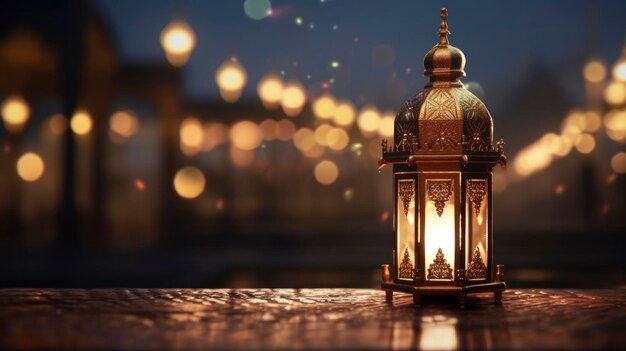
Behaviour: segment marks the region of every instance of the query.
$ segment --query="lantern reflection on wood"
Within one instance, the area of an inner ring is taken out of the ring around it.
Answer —
[[[464,76],[465,57],[461,51],[448,43],[447,9],[441,9],[440,41],[424,57],[425,74],[430,80],[423,91],[407,101],[396,116],[393,146],[382,140],[382,156],[378,166],[393,165],[394,199],[394,254],[391,272],[388,265],[383,265],[383,288],[389,301],[394,291],[413,294],[415,303],[420,303],[422,295],[456,295],[461,305],[465,303],[466,295],[471,293],[492,292],[497,303],[501,302],[502,292],[506,287],[503,281],[503,266],[499,265],[495,277],[492,259],[492,170],[495,165],[506,166],[502,139],[493,146],[493,121],[484,104],[463,86],[459,79]]]

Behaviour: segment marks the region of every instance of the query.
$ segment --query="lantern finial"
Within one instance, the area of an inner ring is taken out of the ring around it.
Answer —
[[[448,14],[447,15],[447,10],[446,8],[442,8],[440,12],[440,16],[442,20],[441,20],[439,32],[438,32],[440,36],[440,40],[439,44],[442,45],[449,45],[449,42],[447,36],[451,34],[451,33],[448,29],[447,23],[446,21]]]

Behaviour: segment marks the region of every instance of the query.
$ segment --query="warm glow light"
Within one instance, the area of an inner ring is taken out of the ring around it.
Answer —
[[[455,216],[455,196],[454,189],[446,204],[440,216],[437,212],[434,202],[429,200],[426,194],[420,196],[426,196],[425,206],[424,231],[425,229],[424,237],[425,261],[427,266],[435,260],[438,250],[441,249],[445,258],[452,268],[455,266],[455,221],[457,220]],[[426,180],[426,187],[428,187],[431,180]],[[454,270],[451,276],[455,276]]]
[[[606,88],[604,95],[606,102],[612,105],[619,105],[623,104],[626,100],[626,83],[622,82],[615,81],[610,83]]]
[[[265,108],[269,109],[273,109],[279,106],[282,98],[284,89],[285,89],[284,84],[280,76],[269,74],[262,78],[259,82],[257,86],[257,92]]]
[[[585,65],[583,69],[583,75],[587,81],[594,83],[598,83],[604,80],[606,76],[607,70],[603,62],[596,60],[592,60]]]
[[[326,145],[332,150],[336,151],[340,151],[346,148],[350,140],[348,134],[344,129],[340,128],[332,128],[326,135]]]
[[[622,81],[622,82],[626,81],[626,60],[620,60],[613,68],[612,72],[614,80]]]
[[[316,166],[314,170],[314,174],[317,181],[321,184],[325,185],[329,185],[335,182],[338,176],[339,172],[337,166],[334,162],[327,160],[319,162]]]
[[[329,119],[333,117],[335,113],[336,106],[336,102],[333,96],[328,94],[322,96],[313,102],[312,106],[313,112],[318,118],[323,119]]]
[[[172,20],[162,31],[160,37],[161,45],[165,52],[167,60],[174,66],[179,67],[183,66],[188,60],[191,53],[195,46],[196,40],[195,34],[191,27],[183,20]]]
[[[182,145],[193,150],[197,151],[202,147],[203,143],[203,127],[201,122],[197,118],[193,117],[186,117],[182,122],[180,128],[180,140]]]
[[[380,121],[379,131],[378,131],[380,136],[383,137],[393,137],[394,133],[394,126],[395,118],[393,112],[388,112],[384,113]]]
[[[287,115],[292,117],[297,116],[301,112],[304,105],[306,101],[306,95],[304,87],[299,83],[295,82],[291,82],[286,85],[282,96],[281,103],[283,110]]]
[[[49,125],[51,132],[55,135],[59,135],[64,134],[68,127],[68,122],[65,116],[61,114],[56,114],[52,116],[51,116],[49,121]]]
[[[18,174],[24,181],[31,182],[37,181],[43,174],[45,168],[44,163],[41,157],[37,153],[28,152],[23,155],[18,159],[17,166],[17,170]]]
[[[605,115],[604,122],[605,127],[610,130],[615,131],[622,131],[626,132],[626,111],[620,110],[615,109],[610,111]]]
[[[356,112],[354,106],[348,101],[340,101],[337,105],[335,109],[334,118],[334,123],[340,126],[345,127],[349,127],[355,122]]]
[[[139,128],[139,124],[138,120],[132,111],[120,111],[116,112],[111,116],[109,121],[110,129],[117,134],[126,138],[128,138],[136,134]]]
[[[16,133],[22,130],[30,115],[30,109],[25,99],[19,95],[14,94],[7,97],[0,108],[3,121],[7,130],[12,133]]]
[[[593,136],[589,134],[582,134],[581,138],[578,141],[575,146],[578,151],[583,154],[587,154],[593,151],[596,145],[595,140]]]
[[[626,152],[618,152],[612,157],[610,162],[612,170],[616,173],[621,174],[625,174],[626,172]]]
[[[229,134],[231,142],[235,147],[241,150],[252,150],[258,147],[261,143],[263,139],[263,134],[260,128],[254,122],[248,121],[242,121],[233,125],[230,130]]]
[[[217,70],[215,76],[215,80],[219,88],[222,98],[226,101],[231,103],[237,101],[239,98],[247,81],[247,74],[244,68],[239,64],[238,60],[233,58],[223,63]]]
[[[200,170],[194,167],[189,166],[183,168],[177,172],[174,178],[174,188],[178,195],[186,199],[193,199],[199,196],[204,190],[206,182],[204,175]]]
[[[78,109],[74,114],[71,119],[70,124],[72,130],[75,134],[83,136],[88,134],[91,130],[93,125],[93,121],[91,116],[88,111],[82,109]]]
[[[367,137],[371,137],[375,135],[375,132],[377,132],[380,126],[381,121],[380,115],[377,109],[373,107],[364,107],[361,111],[357,119],[357,124],[361,131],[363,135]]]

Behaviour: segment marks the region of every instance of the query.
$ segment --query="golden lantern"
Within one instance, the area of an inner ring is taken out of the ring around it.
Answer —
[[[492,190],[492,170],[495,165],[506,166],[502,139],[493,146],[493,121],[484,104],[458,81],[464,76],[465,57],[461,51],[448,43],[447,9],[441,9],[440,40],[424,57],[425,75],[430,78],[424,89],[404,104],[395,118],[393,146],[382,140],[382,156],[378,166],[393,165],[394,213],[394,245],[392,266],[383,265],[383,289],[389,302],[393,299],[393,291],[413,294],[414,302],[419,304],[423,295],[455,295],[464,306],[467,294],[488,292],[494,294],[495,301],[500,304],[505,286],[503,279],[503,265],[498,265],[495,274],[493,260]]]

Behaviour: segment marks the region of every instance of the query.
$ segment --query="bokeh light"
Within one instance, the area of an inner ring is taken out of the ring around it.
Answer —
[[[203,173],[195,167],[189,166],[181,169],[176,173],[173,182],[176,193],[183,198],[188,199],[194,199],[201,195],[205,188],[206,181]]]
[[[291,82],[286,85],[281,99],[281,103],[284,113],[292,117],[297,116],[301,112],[306,101],[306,95],[304,87],[300,83],[296,82]]]
[[[327,146],[327,139],[326,141],[327,134],[334,128],[329,124],[325,123],[320,125],[315,129],[315,131],[314,135],[316,143],[323,146]]]
[[[615,106],[624,104],[626,101],[626,84],[622,82],[614,81],[609,84],[606,88],[604,93],[604,97],[607,103]]]
[[[613,78],[618,81],[625,82],[626,82],[626,60],[622,59],[614,65],[612,72]]]
[[[67,119],[64,115],[60,114],[54,114],[54,115],[50,117],[49,122],[50,131],[51,131],[53,135],[57,135],[57,136],[62,134],[65,133],[68,127],[68,123]]]
[[[183,152],[189,155],[194,153],[198,151],[202,148],[204,136],[202,123],[197,118],[193,117],[186,117],[181,123],[179,133],[181,145],[183,148]],[[185,152],[187,148],[189,152]]]
[[[234,146],[231,146],[230,151],[230,156],[231,160],[235,166],[242,168],[248,167],[253,163],[254,159],[254,150],[243,150],[238,148]]]
[[[378,131],[380,136],[383,137],[393,137],[394,133],[394,128],[395,116],[393,112],[389,111],[388,111],[384,113],[383,114],[380,120],[379,131]]]
[[[220,94],[225,101],[232,103],[238,100],[242,93],[244,87],[247,81],[247,74],[245,70],[238,61],[237,59],[231,58],[222,64],[217,70],[215,74],[215,81],[219,88]]]
[[[5,99],[0,109],[5,128],[12,133],[16,133],[22,130],[30,116],[30,109],[26,100],[21,96],[16,94],[12,94]]]
[[[71,128],[74,133],[80,136],[88,135],[91,131],[93,126],[93,120],[91,116],[87,110],[83,109],[78,109],[71,118],[70,125]]]
[[[169,23],[162,31],[160,37],[160,43],[165,52],[166,58],[173,66],[180,67],[186,64],[196,43],[196,37],[192,28],[183,20],[177,19]]]
[[[276,138],[276,121],[272,119],[264,119],[259,125],[260,128],[263,136],[263,139],[268,141],[275,140]]]
[[[618,152],[612,157],[610,162],[612,170],[616,173],[621,174],[625,174],[626,172],[626,152]]]
[[[109,121],[110,129],[115,133],[125,138],[129,138],[136,134],[139,129],[139,122],[137,118],[133,112],[129,110],[123,111],[118,111],[112,114]]]
[[[228,139],[228,126],[222,123],[216,122],[213,122],[205,124],[204,129],[202,147],[202,151],[208,151],[212,149],[218,145],[224,144]]]
[[[340,128],[332,128],[326,135],[326,145],[332,150],[336,151],[340,151],[345,149],[349,143],[350,139],[348,133],[344,129]]]
[[[247,16],[252,19],[256,20],[260,20],[266,17],[271,14],[272,10],[271,2],[268,0],[245,0],[243,4],[244,11]]]
[[[380,125],[380,113],[376,108],[371,106],[367,106],[362,109],[357,119],[357,124],[362,133],[366,137],[371,137],[377,134]]]
[[[303,152],[311,150],[316,146],[316,143],[314,135],[314,131],[308,128],[301,128],[295,132],[293,138],[293,142],[297,149]]]
[[[334,162],[327,160],[323,160],[316,165],[314,171],[314,175],[316,180],[321,184],[325,185],[329,185],[335,182],[339,175],[339,171],[337,166]]]
[[[313,102],[312,106],[313,112],[317,118],[322,119],[329,119],[334,117],[336,106],[336,102],[333,96],[329,94],[324,94]]]
[[[276,123],[275,130],[276,138],[281,141],[287,141],[291,139],[294,135],[296,131],[296,127],[294,123],[290,120],[286,119],[282,119]]]
[[[352,126],[355,120],[356,116],[356,110],[354,106],[351,102],[343,100],[345,101],[339,101],[336,106],[334,115],[333,120],[335,124],[346,128]]]
[[[261,143],[263,139],[263,134],[259,126],[253,122],[249,121],[240,121],[233,125],[230,129],[229,134],[231,143],[237,148],[241,150],[252,150],[258,147]]]
[[[43,160],[38,154],[32,152],[28,152],[23,155],[18,159],[17,166],[17,172],[21,179],[28,182],[33,182],[38,180],[43,175],[45,168]]]
[[[607,72],[606,67],[604,63],[598,60],[591,60],[584,66],[583,71],[583,75],[586,80],[592,83],[597,83],[601,82],[605,79]]]
[[[591,135],[586,133],[581,135],[575,146],[578,151],[583,154],[587,154],[593,151],[595,147],[596,143],[594,137]]]
[[[257,93],[261,100],[264,107],[271,110],[277,108],[280,104],[283,94],[285,88],[284,83],[280,76],[272,74],[268,74],[262,78],[259,82],[257,86]]]

